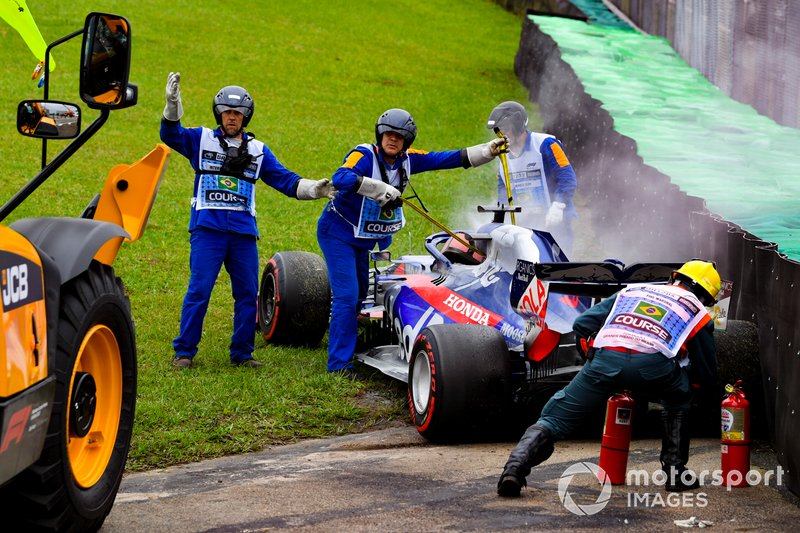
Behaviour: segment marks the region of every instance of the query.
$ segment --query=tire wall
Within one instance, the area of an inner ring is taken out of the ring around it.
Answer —
[[[538,103],[543,122],[542,130],[555,135],[564,143],[579,178],[579,194],[586,198],[590,209],[580,215],[591,217],[591,225],[607,257],[616,257],[627,263],[638,261],[680,261],[697,256],[716,261],[722,277],[735,283],[728,318],[757,323],[761,376],[769,436],[785,471],[784,479],[792,492],[800,493],[800,441],[791,437],[800,413],[800,329],[797,325],[800,314],[800,264],[779,253],[774,243],[764,241],[706,210],[704,199],[685,194],[664,174],[645,164],[637,154],[636,140],[616,133],[612,118],[598,101],[588,96],[571,67],[562,60],[556,43],[528,17],[523,17],[519,49],[515,61],[515,71],[520,81],[528,88],[530,101]]]

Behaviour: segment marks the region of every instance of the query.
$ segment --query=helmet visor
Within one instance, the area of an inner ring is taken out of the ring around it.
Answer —
[[[524,131],[527,124],[520,116],[512,116],[506,115],[494,121],[491,117],[487,123],[487,128],[493,130],[496,128],[504,134],[510,134],[519,135]]]
[[[404,136],[410,136],[412,132],[408,129],[400,127],[387,124],[379,123],[377,128],[379,133],[384,133],[390,131],[400,134]]]
[[[251,111],[249,107],[234,107],[221,104],[217,104],[216,107],[217,112],[221,114],[226,111],[235,111],[245,116],[249,116],[250,112]]]

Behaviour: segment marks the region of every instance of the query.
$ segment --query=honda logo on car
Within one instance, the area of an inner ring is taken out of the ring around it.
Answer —
[[[455,311],[476,323],[484,325],[489,325],[490,314],[486,310],[459,297],[455,294],[449,294],[443,303]]]

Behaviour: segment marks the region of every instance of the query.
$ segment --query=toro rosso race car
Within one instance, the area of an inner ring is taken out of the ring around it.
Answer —
[[[575,348],[572,326],[574,319],[591,305],[592,299],[610,295],[629,283],[667,281],[676,264],[633,265],[625,270],[616,262],[570,263],[549,233],[504,223],[504,214],[519,207],[477,208],[480,213],[494,212],[493,221],[473,231],[441,232],[426,237],[425,245],[428,255],[403,256],[378,269],[378,261],[390,261],[388,252],[375,252],[370,292],[359,316],[359,339],[355,359],[407,384],[411,417],[418,431],[429,440],[438,441],[490,436],[511,419],[519,420],[521,408],[531,417],[531,405],[541,403],[567,383],[580,370],[584,359]],[[324,259],[309,252],[279,252],[269,260],[262,275],[259,299],[259,326],[267,342],[315,346],[321,341],[327,328],[331,296]]]

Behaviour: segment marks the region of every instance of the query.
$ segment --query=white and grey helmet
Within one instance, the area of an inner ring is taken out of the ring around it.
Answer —
[[[407,111],[397,108],[393,108],[384,112],[376,122],[375,130],[376,141],[379,147],[381,144],[382,135],[388,131],[391,131],[402,135],[404,139],[403,150],[407,150],[411,146],[415,139],[417,134],[417,127],[413,118]]]
[[[254,113],[254,102],[249,93],[243,87],[231,85],[222,88],[215,97],[212,107],[217,125],[222,125],[222,120],[221,115],[223,111],[230,110],[235,110],[240,112],[244,115],[243,123],[243,127],[247,126]]]

